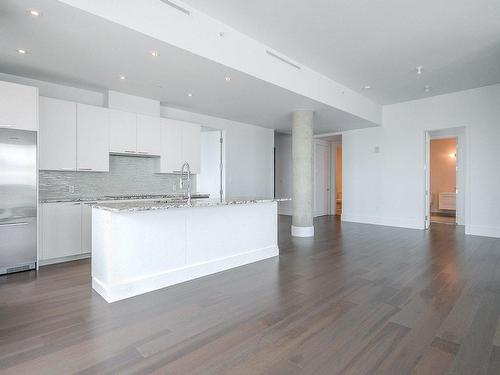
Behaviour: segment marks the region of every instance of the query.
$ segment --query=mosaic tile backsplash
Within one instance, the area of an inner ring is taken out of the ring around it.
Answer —
[[[79,172],[57,171],[39,171],[39,191],[40,199],[75,198],[97,197],[117,195],[156,194],[162,194],[181,193],[179,186],[179,175],[171,174],[155,174],[155,158],[135,157],[110,155],[110,172]],[[195,176],[193,176],[192,185],[192,190],[196,191],[196,185]],[[75,188],[72,193],[71,187]]]

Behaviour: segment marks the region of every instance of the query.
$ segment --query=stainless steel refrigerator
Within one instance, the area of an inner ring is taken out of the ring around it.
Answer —
[[[0,128],[0,274],[15,272],[36,268],[37,252],[37,171],[36,132],[31,131]]]

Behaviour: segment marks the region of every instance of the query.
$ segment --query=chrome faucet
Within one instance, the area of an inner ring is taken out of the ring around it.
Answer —
[[[181,170],[181,175],[180,184],[181,188],[185,188],[186,186],[186,191],[187,203],[191,205],[191,177],[190,166],[188,162],[186,162],[182,165]],[[185,179],[184,174],[185,169],[187,169],[187,179]]]

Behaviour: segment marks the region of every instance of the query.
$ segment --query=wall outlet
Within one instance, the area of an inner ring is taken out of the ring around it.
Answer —
[[[74,193],[75,191],[75,189],[74,185],[69,185],[68,188],[68,192],[70,193]]]

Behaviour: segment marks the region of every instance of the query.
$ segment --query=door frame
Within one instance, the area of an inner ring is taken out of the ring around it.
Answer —
[[[466,232],[470,222],[470,172],[469,132],[468,124],[459,126],[447,128],[430,129],[425,131],[424,140],[424,205],[424,229],[429,229],[431,212],[430,207],[430,143],[431,139],[437,139],[456,138],[457,155],[456,164],[456,189],[457,193],[456,214],[456,225],[466,225]]]
[[[314,143],[313,152],[314,158],[313,169],[314,171],[313,176],[313,189],[314,193],[313,202],[313,217],[317,217],[322,216],[331,215],[332,207],[331,195],[332,187],[332,163],[331,146],[331,142],[319,139],[314,139]],[[327,194],[326,213],[319,214],[315,209],[316,203],[316,183],[317,179],[316,166],[316,149],[318,144],[328,149],[328,167],[327,165],[328,176],[326,180],[327,182],[327,190],[329,194]]]

